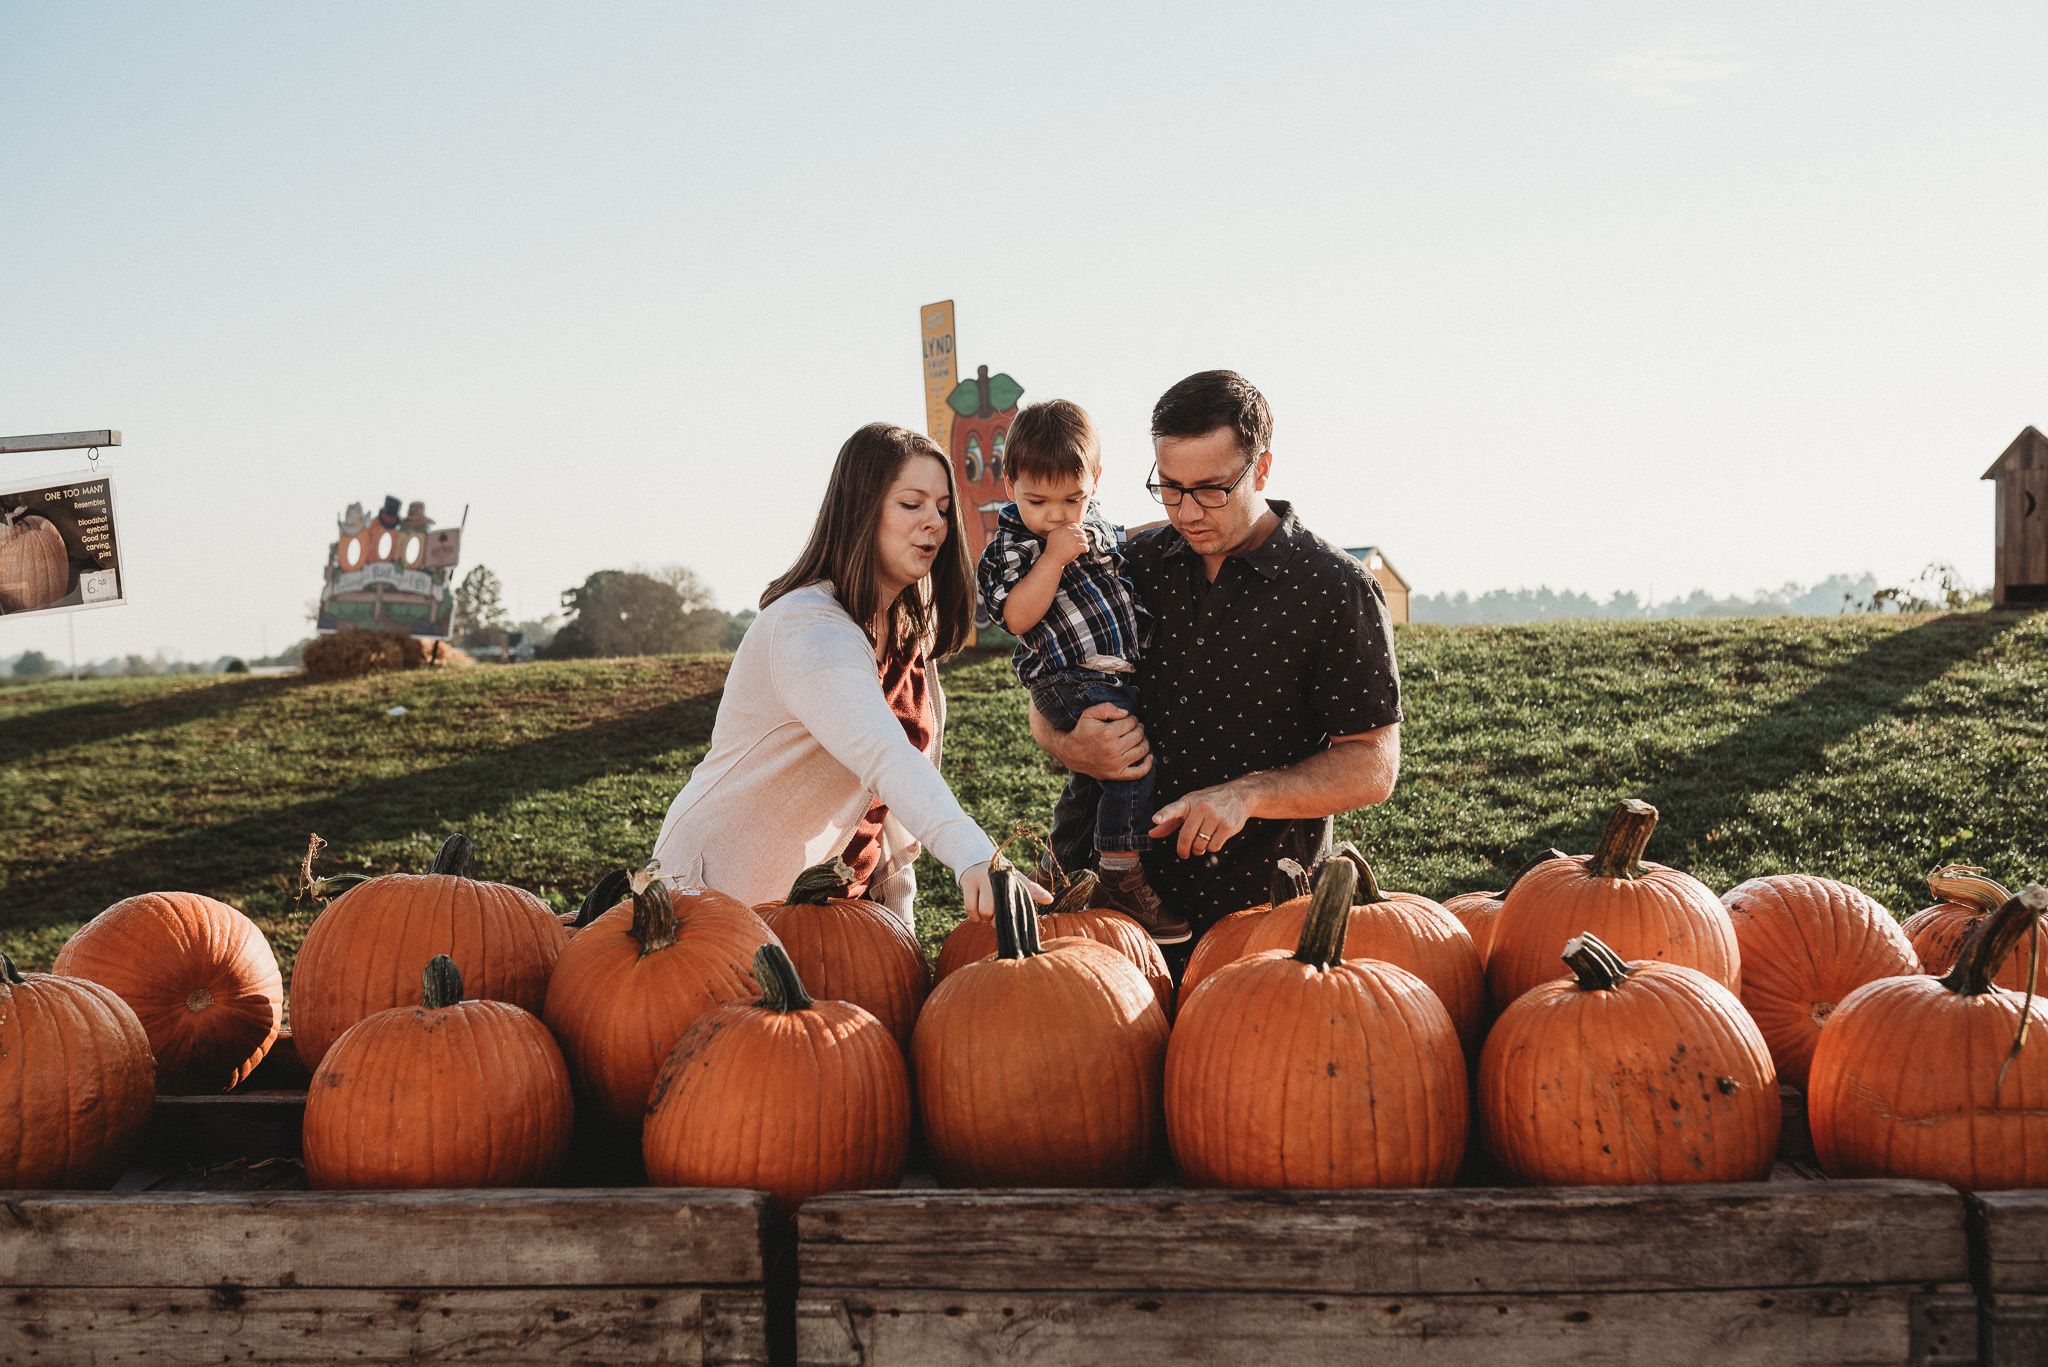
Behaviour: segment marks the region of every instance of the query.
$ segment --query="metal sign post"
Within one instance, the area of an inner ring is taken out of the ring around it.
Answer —
[[[118,430],[102,429],[98,430],[6,437],[0,437],[0,454],[23,453],[79,449],[94,449],[122,445],[122,433]]]

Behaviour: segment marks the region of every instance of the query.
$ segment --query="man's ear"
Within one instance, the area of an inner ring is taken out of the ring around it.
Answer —
[[[1254,492],[1262,492],[1270,476],[1273,460],[1273,452],[1269,449],[1259,456],[1254,473]]]

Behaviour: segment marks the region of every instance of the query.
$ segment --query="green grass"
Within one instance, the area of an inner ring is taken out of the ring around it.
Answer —
[[[1340,818],[1338,831],[1371,854],[1386,886],[1439,896],[1491,885],[1547,845],[1585,851],[1616,798],[1644,796],[1665,813],[1649,857],[1689,869],[1720,891],[1751,875],[1801,870],[1845,879],[1902,913],[1925,903],[1924,876],[1943,861],[1981,862],[2010,884],[2048,875],[2048,615],[1981,613],[1929,619],[1800,619],[1402,628],[1398,638],[1407,715],[1402,783],[1390,803]],[[308,831],[328,839],[323,871],[420,869],[449,830],[475,838],[482,875],[523,885],[565,908],[607,867],[644,860],[667,804],[707,745],[725,660],[706,656],[421,672],[324,685],[293,679],[133,679],[0,687],[0,946],[26,967],[45,967],[76,925],[119,897],[162,887],[208,892],[251,913],[288,960],[314,911],[291,898]],[[948,667],[947,777],[991,833],[1046,820],[1061,781],[1029,741],[1023,699],[1003,657],[981,655]],[[934,944],[959,915],[951,878],[928,859],[921,864],[920,935]]]

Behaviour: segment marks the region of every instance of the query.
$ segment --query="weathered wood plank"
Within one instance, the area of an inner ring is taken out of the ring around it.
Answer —
[[[0,1287],[171,1287],[220,1284],[273,1287],[536,1287],[761,1284],[768,1199],[763,1193],[705,1189],[217,1193],[0,1193]]]
[[[766,1364],[765,1342],[756,1314],[751,1343],[729,1307],[708,1317],[703,1294],[693,1289],[637,1288],[497,1290],[279,1289],[225,1287],[205,1290],[59,1288],[18,1293],[0,1312],[0,1364],[30,1363],[170,1365],[252,1361],[266,1364],[472,1362],[503,1364],[576,1362]],[[723,1320],[707,1345],[706,1318]]]
[[[229,1094],[200,1096],[157,1096],[142,1150],[147,1159],[165,1163],[211,1165],[238,1159],[298,1158],[301,1153],[306,1094],[303,1090],[239,1090]]]
[[[79,449],[120,446],[123,440],[119,430],[100,429],[73,432],[8,436],[0,436],[0,454]]]
[[[1323,1292],[1337,1294],[1601,1291],[1964,1281],[1969,1275],[1963,1204],[1953,1189],[1935,1183],[1862,1181],[1520,1191],[1489,1189],[1331,1193],[1158,1191],[916,1192],[839,1195],[808,1201],[799,1214],[800,1260],[806,1285],[1099,1291],[1126,1290]]]
[[[2048,1362],[2048,1297],[1988,1295],[1983,1300],[1983,1350],[1980,1367],[2037,1367]]]
[[[797,1308],[800,1364],[859,1363],[866,1367],[1087,1362],[1092,1367],[1147,1367],[1157,1363],[1226,1364],[1280,1361],[1296,1367],[1343,1363],[1425,1363],[1430,1367],[1543,1367],[1658,1367],[1712,1363],[1716,1367],[1852,1367],[1955,1367],[1975,1361],[1974,1325],[1961,1325],[1957,1341],[1933,1344],[1916,1326],[1913,1288],[1897,1286],[1536,1296],[1328,1297],[1197,1295],[1031,1297],[978,1292],[806,1291]],[[1943,1289],[1949,1303],[1969,1308],[1967,1287]]]
[[[1982,1224],[1987,1291],[1994,1293],[2048,1294],[2048,1189],[1977,1193],[1972,1199]]]

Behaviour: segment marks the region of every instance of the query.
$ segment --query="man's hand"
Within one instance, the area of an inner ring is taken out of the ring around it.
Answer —
[[[1027,708],[1034,741],[1068,769],[1104,781],[1132,780],[1151,771],[1152,761],[1143,726],[1125,710],[1111,703],[1099,703],[1084,711],[1071,732],[1062,733],[1051,726],[1034,707]]]
[[[1082,525],[1077,522],[1054,527],[1047,535],[1044,558],[1063,566],[1073,562],[1089,552],[1090,544],[1088,536]]]
[[[1155,839],[1162,839],[1179,829],[1176,852],[1180,858],[1200,857],[1215,852],[1244,826],[1253,814],[1250,798],[1239,783],[1230,783],[1189,793],[1158,811],[1154,817],[1155,825],[1149,834]]]

